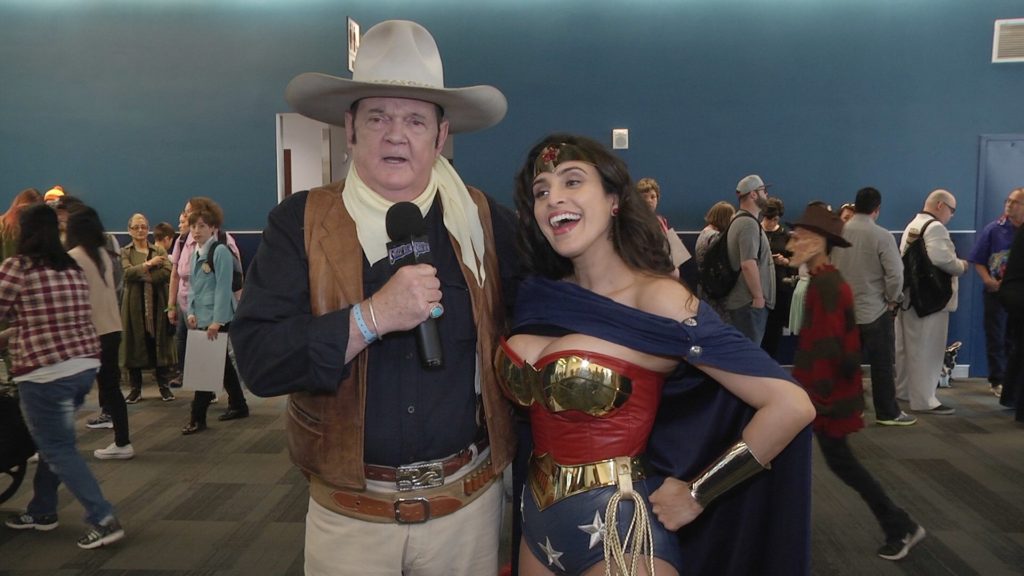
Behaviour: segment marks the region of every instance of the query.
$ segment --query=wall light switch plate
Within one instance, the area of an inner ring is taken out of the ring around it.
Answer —
[[[629,129],[612,129],[612,149],[629,149]]]

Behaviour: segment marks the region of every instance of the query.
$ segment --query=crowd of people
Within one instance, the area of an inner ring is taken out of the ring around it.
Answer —
[[[24,419],[38,450],[33,497],[26,511],[4,522],[11,529],[49,531],[57,526],[57,487],[63,482],[86,510],[90,531],[77,543],[86,550],[119,541],[125,533],[76,447],[73,415],[96,382],[101,413],[87,421],[88,428],[112,428],[115,442],[92,453],[99,460],[126,460],[134,457],[127,406],[142,400],[142,370],[153,370],[162,401],[176,400],[171,387],[181,387],[184,351],[174,349],[176,303],[181,299],[188,329],[206,330],[209,340],[226,330],[237,303],[230,278],[239,254],[232,240],[216,255],[225,273],[208,271],[206,250],[214,240],[224,216],[216,202],[204,197],[191,198],[183,213],[178,231],[164,222],[156,226],[151,241],[149,221],[143,214],[132,214],[127,224],[130,240],[123,248],[105,228],[96,210],[57,186],[42,194],[33,188],[20,192],[0,220],[0,236],[4,241],[4,259],[0,265],[0,317],[3,323],[0,339],[7,368],[5,386],[16,385]],[[224,383],[231,401],[221,420],[248,417],[248,409],[230,358],[225,362]],[[181,432],[187,435],[206,429],[205,410],[214,397],[212,392],[197,392],[188,422]],[[128,396],[121,389],[122,371],[128,373]],[[188,272],[171,275],[174,265]]]
[[[652,178],[634,183],[624,163],[597,141],[563,132],[544,136],[529,151],[515,176],[514,213],[463,181],[441,152],[448,135],[485,129],[503,120],[508,105],[494,86],[445,87],[438,48],[428,30],[410,21],[385,21],[364,34],[351,79],[308,73],[293,78],[285,95],[296,112],[344,128],[352,163],[344,180],[291,195],[271,211],[239,300],[233,280],[240,261],[220,207],[207,197],[190,199],[175,230],[136,213],[128,220],[129,244],[112,248],[95,211],[63,193],[22,192],[0,220],[5,259],[0,267],[0,308],[24,415],[40,450],[34,496],[26,512],[6,521],[9,528],[47,530],[56,526],[56,489],[63,481],[83,505],[91,528],[78,545],[90,549],[115,542],[125,534],[75,446],[72,414],[97,379],[103,413],[88,424],[113,427],[115,442],[94,454],[100,458],[132,458],[127,406],[143,399],[142,370],[153,370],[161,401],[175,401],[189,330],[230,337],[223,381],[230,402],[220,421],[249,416],[241,380],[258,396],[290,396],[285,416],[290,458],[310,482],[304,553],[306,574],[497,574],[505,471],[511,470],[515,574],[809,574],[811,446],[813,432],[830,469],[862,496],[885,534],[876,555],[900,561],[927,533],[858,461],[847,437],[865,425],[860,357],[869,358],[876,423],[889,426],[913,425],[916,416],[954,414],[936,395],[949,313],[957,308],[957,280],[970,266],[957,256],[946,226],[957,210],[956,197],[935,189],[897,241],[876,223],[882,194],[866,187],[838,211],[816,201],[789,227],[784,205],[758,174],[737,183],[734,203],[718,202],[708,212],[694,252],[698,268],[714,244],[723,242],[737,278],[725,297],[712,300],[700,284],[692,289],[677,279],[690,254],[656,208],[662,191]],[[991,388],[1022,418],[1017,334],[1005,334],[1023,299],[1024,255],[1018,230],[1024,215],[1024,188],[1009,196],[1004,217],[981,233],[971,259],[985,283]],[[922,241],[932,262],[948,279],[952,295],[940,311],[922,315],[907,302],[901,253]],[[182,435],[204,432],[214,392],[196,391]],[[799,335],[791,373],[776,361],[785,330]],[[120,368],[128,370],[129,396],[120,391]],[[31,315],[19,302],[38,299]]]

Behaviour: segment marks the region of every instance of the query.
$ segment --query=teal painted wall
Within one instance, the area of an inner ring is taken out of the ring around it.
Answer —
[[[229,229],[259,229],[275,201],[274,114],[288,110],[282,93],[291,76],[311,70],[345,75],[345,18],[352,15],[365,29],[385,18],[418,20],[434,33],[445,59],[448,85],[490,83],[506,92],[510,115],[497,128],[456,139],[456,162],[466,179],[510,204],[513,174],[529,146],[547,132],[566,129],[609,141],[612,127],[630,128],[631,149],[622,153],[636,177],[653,176],[663,184],[662,211],[679,229],[699,229],[704,210],[717,199],[731,199],[736,180],[749,172],[761,172],[792,209],[815,197],[841,204],[863,185],[875,185],[886,195],[881,224],[900,229],[932,187],[948,187],[960,197],[961,211],[951,227],[972,228],[979,134],[1024,132],[1024,64],[990,64],[992,25],[995,18],[1024,17],[1020,0],[736,0],[500,2],[474,1],[132,1],[13,0],[0,5],[0,195],[2,204],[21,188],[59,183],[98,207],[111,229],[120,229],[135,210],[173,223],[185,197],[210,195],[224,204]]]

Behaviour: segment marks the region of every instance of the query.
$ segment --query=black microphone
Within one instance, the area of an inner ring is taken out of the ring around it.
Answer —
[[[434,264],[428,239],[424,233],[424,220],[419,208],[411,202],[401,202],[393,205],[388,211],[386,217],[386,230],[391,241],[387,245],[389,261],[393,270],[407,265],[418,264]],[[438,330],[437,319],[429,318],[415,328],[418,351],[422,365],[426,368],[436,368],[442,366],[443,361],[442,348]]]

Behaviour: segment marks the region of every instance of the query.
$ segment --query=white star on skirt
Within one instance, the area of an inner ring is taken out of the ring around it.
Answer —
[[[556,566],[564,572],[565,568],[558,559],[564,554],[555,550],[552,546],[548,537],[546,537],[546,544],[537,543],[545,553],[547,556],[548,566]]]
[[[600,516],[600,511],[595,511],[594,519],[591,524],[579,525],[578,528],[590,536],[589,549],[593,549],[598,544],[603,541],[606,529],[604,522]]]

